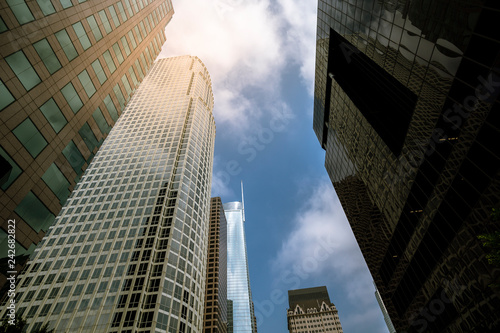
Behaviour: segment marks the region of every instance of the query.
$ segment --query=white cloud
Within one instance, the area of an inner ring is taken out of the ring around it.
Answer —
[[[330,281],[342,289],[349,302],[358,306],[358,313],[368,313],[369,307],[374,305],[375,300],[372,279],[338,199],[329,180],[313,186],[313,192],[309,191],[309,198],[303,207],[298,212],[292,223],[291,231],[282,244],[281,248],[272,263],[276,278],[275,285],[294,290],[298,285],[284,285],[283,281],[292,281],[292,277],[297,277],[300,281],[300,288],[312,281],[327,285]],[[287,272],[287,280],[283,278],[283,272]],[[306,191],[299,190],[303,197]]]
[[[266,104],[284,100],[280,95],[281,79],[287,64],[291,61],[299,65],[301,74],[308,91],[312,93],[314,74],[314,62],[316,19],[316,1],[297,2],[286,0],[279,0],[279,6],[268,0],[210,0],[173,1],[175,14],[166,29],[167,40],[159,57],[164,57],[188,54],[198,56],[207,67],[211,75],[215,101],[214,114],[218,125],[228,123],[234,135],[241,135],[251,128],[268,113],[272,112],[272,108],[265,108]],[[255,97],[250,99],[249,92]]]

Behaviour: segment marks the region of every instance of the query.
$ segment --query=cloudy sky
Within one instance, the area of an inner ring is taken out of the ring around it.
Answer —
[[[245,183],[246,232],[251,285],[257,316],[259,333],[286,333],[287,290],[326,285],[331,299],[338,309],[341,323],[345,333],[388,332],[375,298],[372,280],[324,167],[324,153],[312,130],[316,20],[317,0],[212,0],[173,0],[175,14],[166,29],[167,40],[160,57],[174,56],[188,54],[198,56],[206,65],[211,75],[215,102],[214,111],[217,129],[212,194],[221,197],[223,202],[240,201],[240,179]]]

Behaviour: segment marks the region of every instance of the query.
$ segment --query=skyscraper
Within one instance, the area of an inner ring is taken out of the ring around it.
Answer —
[[[24,316],[30,324],[29,332],[47,322],[57,332],[151,332],[157,330],[173,332],[202,332],[205,293],[209,208],[215,129],[213,114],[213,98],[209,73],[197,57],[183,56],[158,60],[136,92],[57,218],[38,247],[18,283],[17,296],[18,316]]]
[[[222,202],[220,197],[211,197],[210,214],[210,221],[208,241],[207,268],[207,279],[206,283],[204,323],[203,333],[227,333],[228,312],[227,305],[227,223],[224,212]]]
[[[0,258],[7,256],[7,220],[16,220],[16,254],[30,253],[52,223],[91,160],[115,123],[132,94],[145,76],[165,41],[164,28],[173,15],[171,0],[154,1],[146,0],[39,0],[35,1],[7,0],[0,8],[0,171]]]
[[[289,308],[287,312],[288,329],[290,333],[327,332],[336,332],[341,333],[343,332],[337,310],[334,304],[330,300],[326,286],[319,287],[309,288],[288,291],[289,303]]]
[[[243,183],[242,186],[242,201],[225,203],[223,206],[227,222],[227,298],[231,300],[232,308],[232,332],[237,333],[241,332],[256,333],[255,317],[250,286],[247,253],[244,224],[245,218],[243,191]]]
[[[488,263],[479,236],[499,229],[491,217],[492,209],[500,207],[499,173],[500,169],[500,124],[498,99],[500,80],[499,64],[500,40],[498,29],[490,29],[499,18],[498,2],[488,0],[466,1],[319,1],[318,12],[316,67],[313,128],[321,145],[326,151],[325,165],[380,294],[397,331],[420,332],[480,332],[497,331],[500,326],[499,292],[488,286],[498,278],[498,270]]]

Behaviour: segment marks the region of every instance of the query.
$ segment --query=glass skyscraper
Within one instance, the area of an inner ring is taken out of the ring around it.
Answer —
[[[321,145],[325,150],[325,166],[383,301],[397,332],[500,332],[500,294],[494,285],[498,280],[498,268],[488,262],[487,253],[477,236],[496,232],[500,227],[491,212],[500,207],[500,108],[499,29],[492,29],[500,19],[499,2],[492,0],[361,0],[353,1],[319,0],[318,9],[313,128]]]
[[[46,235],[18,281],[17,296],[17,316],[24,316],[30,325],[28,331],[32,331],[46,323],[57,332],[202,332],[205,291],[210,196],[215,130],[213,114],[213,97],[209,72],[197,57],[183,56],[158,60],[138,89]]]
[[[243,184],[242,186],[242,201],[225,203],[223,206],[227,222],[227,298],[232,302],[232,321],[228,326],[230,332],[232,326],[232,332],[237,333],[243,332],[248,333],[256,333],[256,325],[254,319],[254,312],[250,285],[244,225],[245,219],[243,191]]]

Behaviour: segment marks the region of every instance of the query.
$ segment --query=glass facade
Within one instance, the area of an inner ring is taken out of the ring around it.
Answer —
[[[0,63],[2,70],[0,81],[0,130],[3,134],[0,140],[0,151],[10,158],[5,159],[10,166],[0,168],[0,179],[9,178],[2,185],[0,196],[0,229],[8,232],[7,220],[16,219],[16,245],[26,251],[40,242],[47,228],[36,231],[28,221],[18,214],[16,208],[26,199],[28,203],[34,195],[53,216],[57,216],[66,200],[62,196],[68,196],[96,153],[95,148],[100,146],[119,117],[128,101],[152,65],[165,40],[164,29],[174,13],[171,0],[153,1],[141,1],[142,9],[123,11],[140,0],[89,0],[85,1],[55,0],[9,0],[0,10],[0,31],[2,35],[0,42]],[[144,20],[148,21],[151,31],[139,43],[136,33]],[[106,34],[105,23],[114,29],[111,34]],[[6,257],[7,252],[0,252],[0,260]],[[61,173],[51,172],[55,166]],[[63,189],[53,183],[65,185]],[[85,13],[83,17],[74,13]],[[105,22],[100,18],[109,19]]]
[[[485,252],[476,236],[499,230],[490,216],[493,209],[499,206],[500,198],[497,186],[500,168],[500,152],[497,145],[500,135],[499,103],[498,98],[500,77],[497,56],[500,50],[500,36],[488,27],[499,19],[498,3],[494,1],[368,1],[319,1],[318,14],[313,128],[321,145],[326,150],[325,166],[385,305],[397,331],[467,332],[477,329],[484,331],[500,329],[499,296],[486,285],[497,279],[493,268],[485,259]],[[425,317],[425,308],[436,312],[432,320]],[[435,311],[438,300],[443,306]]]
[[[224,210],[227,221],[227,298],[231,300],[232,308],[231,316],[232,320],[228,328],[236,333],[242,332],[251,333],[256,333],[256,328],[254,322],[254,314],[253,310],[249,276],[245,234],[244,225],[244,207],[242,202],[230,202],[223,205]]]
[[[209,72],[197,57],[184,56],[157,60],[105,141],[31,259],[18,281],[17,315],[28,318],[29,331],[46,323],[57,332],[71,331],[76,332],[202,332],[206,276],[212,167],[215,132],[213,113],[213,97]],[[19,214],[29,220],[42,218],[48,212],[43,212],[34,195],[31,201],[19,207]],[[63,180],[58,182],[49,181],[51,187],[64,198]],[[60,171],[53,164],[44,178],[54,173],[61,177]]]

